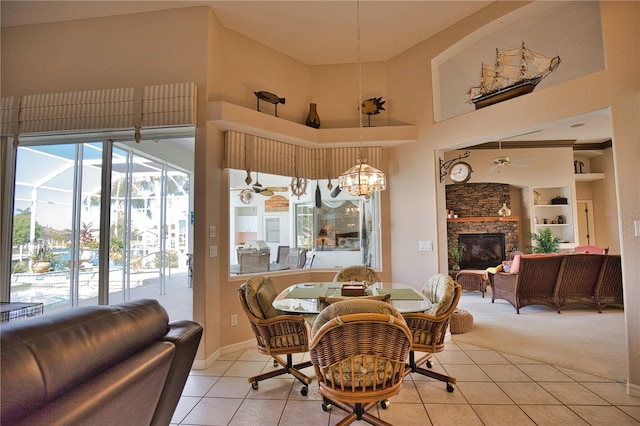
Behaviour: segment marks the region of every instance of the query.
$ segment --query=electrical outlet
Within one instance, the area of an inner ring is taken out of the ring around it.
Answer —
[[[211,245],[210,248],[210,258],[216,257],[217,255],[217,245]]]
[[[238,324],[238,318],[237,314],[232,314],[231,317],[230,322],[231,326],[237,326]]]
[[[640,236],[640,220],[636,220],[634,221],[635,229],[635,236]]]

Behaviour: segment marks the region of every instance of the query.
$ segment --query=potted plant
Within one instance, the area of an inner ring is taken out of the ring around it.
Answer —
[[[530,249],[535,253],[554,253],[558,251],[559,247],[559,238],[553,235],[550,228],[541,228],[535,233],[528,232],[526,235],[533,241],[537,244],[526,246]]]
[[[466,252],[467,248],[466,244],[459,242],[450,242],[448,246],[448,253],[453,263],[452,270],[459,270],[460,266],[459,265],[464,256]]]
[[[57,259],[58,255],[52,251],[54,250],[44,245],[36,248],[31,252],[31,268],[34,273],[42,273],[47,272],[53,269],[53,264]]]

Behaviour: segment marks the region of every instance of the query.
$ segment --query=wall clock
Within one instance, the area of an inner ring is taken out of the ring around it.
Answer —
[[[449,175],[450,179],[455,183],[465,183],[471,178],[472,170],[471,166],[465,162],[459,162],[450,167]]]

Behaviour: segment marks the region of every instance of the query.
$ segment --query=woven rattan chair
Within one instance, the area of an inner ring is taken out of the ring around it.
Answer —
[[[360,265],[354,265],[345,267],[338,271],[334,277],[333,281],[336,282],[365,281],[369,283],[379,282],[381,281],[374,269],[366,266]]]
[[[601,271],[608,255],[600,254],[577,253],[564,256],[555,288],[555,301],[558,314],[562,306],[574,304],[580,304],[593,306],[597,306],[595,298],[595,290],[601,275]]]
[[[411,333],[401,315],[390,304],[373,300],[359,300],[355,298],[332,304],[320,313],[314,324],[315,333],[310,344],[310,353],[319,385],[319,391],[323,398],[322,408],[327,411],[334,405],[350,413],[336,425],[347,425],[357,420],[363,420],[374,425],[390,425],[367,411],[376,406],[379,401],[384,409],[389,405],[388,398],[398,394],[402,385],[406,360],[411,344]]]
[[[430,360],[433,354],[444,350],[447,331],[451,317],[457,306],[462,292],[461,286],[447,275],[443,274],[438,274],[431,277],[425,285],[422,291],[432,302],[431,308],[426,313],[408,313],[403,315],[412,333],[413,341],[409,355],[409,362],[406,369],[406,373],[416,373],[445,382],[447,391],[453,392],[456,378],[432,371],[432,364]],[[426,352],[423,356],[416,361],[414,352]],[[427,369],[419,366],[426,363]]]
[[[271,279],[261,275],[257,275],[252,277],[238,289],[238,296],[242,307],[249,320],[252,329],[256,338],[258,351],[273,358],[275,367],[280,364],[283,368],[268,372],[248,379],[254,389],[258,389],[258,382],[270,378],[285,374],[291,374],[303,384],[301,395],[306,396],[308,392],[308,386],[313,380],[298,370],[311,366],[312,362],[308,361],[293,365],[292,355],[298,353],[304,353],[309,351],[308,343],[309,327],[302,315],[287,315],[273,308],[271,304],[277,295]],[[286,354],[286,361],[280,356]]]

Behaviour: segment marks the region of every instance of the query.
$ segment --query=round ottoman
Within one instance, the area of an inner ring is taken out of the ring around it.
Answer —
[[[450,330],[452,334],[460,334],[465,333],[470,330],[470,329],[473,324],[473,317],[468,311],[461,309],[455,309],[451,317],[450,324]]]

